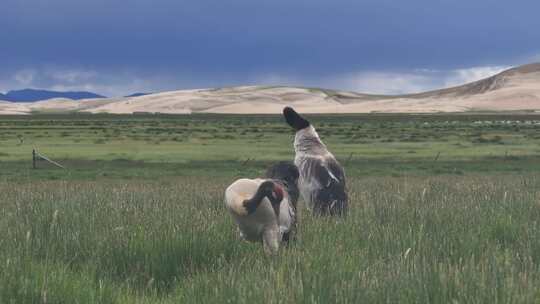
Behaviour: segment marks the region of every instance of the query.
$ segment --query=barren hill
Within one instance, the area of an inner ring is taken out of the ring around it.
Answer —
[[[31,103],[12,103],[0,102],[0,114],[26,114],[34,112],[71,112],[75,111],[95,113],[134,113],[139,112],[187,114],[195,112],[224,113],[279,113],[285,105],[293,106],[302,112],[313,113],[356,113],[379,112],[459,112],[475,110],[480,111],[540,110],[540,62],[510,69],[485,79],[459,86],[415,94],[384,96],[323,89],[274,86],[245,86],[226,88],[171,91],[131,97],[94,99],[75,101],[67,99],[55,99]]]

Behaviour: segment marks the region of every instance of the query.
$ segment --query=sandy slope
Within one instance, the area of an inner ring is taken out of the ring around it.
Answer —
[[[305,113],[358,113],[381,112],[458,112],[474,110],[502,111],[511,110],[540,110],[540,62],[511,69],[486,79],[456,87],[415,94],[392,96],[372,95],[341,91],[286,87],[245,86],[226,88],[172,91],[127,98],[92,99],[77,101],[66,99],[54,99],[31,103],[20,103],[0,102],[0,114],[27,114],[34,111],[59,112],[77,111],[95,113],[131,113],[142,112],[187,114],[195,112],[220,113],[280,113],[284,105],[290,105]]]
[[[28,107],[22,104],[18,103],[0,101],[0,115],[16,115],[29,114],[30,111]]]

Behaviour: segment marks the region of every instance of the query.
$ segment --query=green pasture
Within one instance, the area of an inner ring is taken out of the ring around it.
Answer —
[[[529,114],[495,114],[361,115],[309,116],[325,143],[346,168],[351,211],[347,219],[315,218],[301,207],[298,240],[275,257],[265,257],[260,244],[241,242],[223,203],[223,190],[237,177],[259,177],[272,162],[293,159],[292,133],[279,116],[202,115],[48,115],[0,116],[0,303],[531,303],[540,302],[540,116]],[[65,166],[64,170],[40,160],[32,169],[32,148]]]

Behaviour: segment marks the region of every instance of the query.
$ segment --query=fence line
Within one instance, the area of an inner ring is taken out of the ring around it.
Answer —
[[[57,162],[56,162],[41,154],[35,149],[33,149],[32,152],[32,165],[33,169],[35,169],[37,168],[36,163],[37,160],[42,159],[54,165],[63,169],[67,169],[65,167]]]

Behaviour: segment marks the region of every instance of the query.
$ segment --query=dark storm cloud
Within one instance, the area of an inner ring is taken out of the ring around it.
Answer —
[[[211,1],[134,0],[130,1],[110,0],[79,1],[75,0],[3,0],[0,22],[0,65],[0,84],[20,83],[13,78],[22,71],[38,71],[44,83],[56,81],[45,72],[54,69],[98,74],[85,80],[116,86],[120,82],[144,81],[155,89],[229,85],[280,79],[291,82],[324,85],[321,80],[363,71],[410,71],[417,68],[442,69],[456,69],[474,66],[509,65],[521,63],[540,52],[540,19],[536,16],[540,8],[540,2],[531,0],[507,2],[496,0],[422,0],[400,1],[375,0],[359,1],[306,1],[283,0],[263,1],[245,0]],[[58,79],[56,84],[66,84]]]

